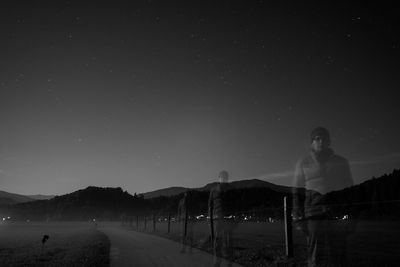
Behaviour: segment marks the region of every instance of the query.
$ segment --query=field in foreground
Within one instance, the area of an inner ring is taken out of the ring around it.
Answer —
[[[278,221],[274,223],[267,223],[247,222],[239,223],[234,232],[233,240],[234,254],[232,260],[245,266],[306,266],[306,240],[302,233],[293,228],[294,250],[295,258],[289,260],[285,258],[284,228],[283,223]],[[400,234],[399,221],[393,220],[361,220],[358,224],[354,233],[348,238],[347,255],[347,266],[396,266],[400,259]],[[180,242],[182,228],[179,223],[171,223],[170,233],[167,235],[167,223],[156,223],[156,228],[155,232],[150,222],[145,230],[141,221],[137,230],[135,223],[123,225],[128,229],[142,231],[162,236]],[[206,222],[196,223],[193,229],[193,242],[195,247],[199,248],[212,253],[212,245],[209,239],[209,226]]]
[[[11,222],[0,223],[0,258],[1,266],[97,266],[104,267],[109,266],[109,255],[110,243],[107,237],[88,222]],[[49,239],[42,246],[42,239],[44,235],[48,235]]]
[[[0,266],[108,266],[110,244],[108,238],[103,234],[95,229],[91,223],[87,222],[74,223],[66,222],[36,223],[9,222],[0,224]],[[305,237],[294,229],[294,245],[295,259],[287,261],[284,257],[284,228],[282,222],[266,223],[246,222],[238,225],[234,232],[234,241],[233,245],[235,250],[232,260],[247,266],[305,266]],[[399,221],[391,221],[366,220],[360,221],[355,232],[349,239],[348,250],[348,266],[396,266],[400,259],[400,234]],[[179,223],[171,223],[171,232],[167,235],[167,223],[158,221],[155,232],[150,222],[144,230],[144,223],[140,222],[138,231],[155,234],[180,241],[181,227]],[[194,246],[212,253],[212,247],[209,237],[209,225],[205,222],[196,224],[193,228],[193,236]],[[121,223],[111,223],[101,222],[98,227],[109,226],[120,227]],[[131,231],[136,230],[136,223],[124,224],[124,228]],[[51,236],[43,248],[41,242],[43,235]]]

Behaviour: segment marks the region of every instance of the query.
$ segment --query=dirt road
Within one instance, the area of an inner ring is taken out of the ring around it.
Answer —
[[[111,267],[134,266],[165,266],[169,267],[178,266],[202,267],[207,266],[213,266],[213,256],[203,251],[194,248],[190,254],[189,252],[183,253],[181,251],[181,244],[164,238],[138,232],[117,227],[103,227],[98,230],[103,232],[109,237],[111,244],[110,255]],[[236,264],[231,265],[225,260],[221,260],[221,266],[240,266]]]

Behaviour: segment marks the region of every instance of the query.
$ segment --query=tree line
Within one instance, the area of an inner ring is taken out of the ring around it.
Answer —
[[[179,202],[184,193],[172,196],[163,196],[146,199],[140,193],[132,195],[120,188],[102,188],[90,186],[90,187],[68,194],[55,197],[49,200],[41,200],[17,204],[3,205],[0,210],[3,215],[7,215],[17,220],[118,220],[123,216],[136,216],[151,215],[164,216],[177,213]],[[346,214],[368,218],[377,217],[393,217],[400,218],[400,178],[400,170],[395,170],[389,174],[385,174],[378,178],[373,178],[360,184],[338,191],[328,193],[325,198],[333,213],[338,217]],[[283,219],[283,198],[291,193],[278,192],[266,187],[251,187],[249,188],[240,188],[229,190],[224,197],[225,206],[232,215],[240,219],[248,218],[261,219],[271,218],[276,219]],[[209,191],[198,191],[194,190],[188,192],[190,197],[190,213],[194,215],[202,215],[207,216]]]

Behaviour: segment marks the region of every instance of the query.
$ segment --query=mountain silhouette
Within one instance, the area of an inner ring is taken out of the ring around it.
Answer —
[[[36,200],[35,199],[24,195],[16,194],[3,191],[0,190],[0,197],[2,200],[0,203],[10,202],[10,203],[14,202],[17,203],[21,203],[28,202]],[[9,200],[6,200],[7,199]]]
[[[38,194],[34,195],[28,195],[26,196],[34,200],[47,200],[55,197],[55,195],[45,195]]]
[[[38,200],[46,200],[55,197],[54,195],[39,195],[41,194],[35,195],[24,195],[12,193],[0,190],[0,206],[5,205],[7,205],[19,203],[24,203],[33,201]]]
[[[164,216],[169,213],[173,214],[177,211],[178,203],[183,196],[182,192],[187,189],[182,187],[174,187],[155,191],[159,196],[147,199],[141,194],[130,194],[119,187],[115,188],[105,188],[90,186],[84,189],[50,199],[19,203],[9,198],[0,198],[1,214],[11,217],[16,220],[91,220],[95,219],[106,220],[118,220],[138,215],[140,216],[158,214]],[[400,192],[400,170],[395,170],[390,174],[385,174],[378,178],[373,178],[360,184],[337,191],[331,192],[325,195],[326,204],[330,205],[332,214],[339,217],[345,214],[358,215],[368,218],[380,216],[394,217],[399,218],[400,214],[398,192]],[[232,190],[227,194],[232,212],[243,214],[247,212],[258,213],[262,216],[266,216],[281,219],[283,215],[283,196],[290,196],[291,187],[278,186],[261,180],[245,180],[232,182]],[[209,190],[217,183],[211,183],[195,190],[191,189],[191,193],[196,212],[207,214],[207,202],[209,195]],[[160,195],[164,192],[169,192],[170,196]]]
[[[231,187],[235,189],[248,188],[256,187],[263,188],[268,188],[273,190],[277,192],[286,193],[291,193],[292,187],[277,185],[272,183],[257,179],[250,179],[247,180],[234,181],[230,183]],[[212,182],[214,183],[209,183],[202,187],[198,188],[173,187],[170,187],[149,192],[143,193],[144,198],[146,199],[163,196],[171,196],[181,194],[187,190],[206,191],[210,191],[214,187],[215,187],[218,182]]]
[[[116,218],[132,206],[132,201],[137,198],[119,188],[103,188],[90,186],[85,189],[79,190],[65,195],[59,196],[46,200],[39,200],[11,205],[7,207],[6,211],[14,218],[24,220],[29,219],[46,220],[50,219],[55,220],[88,220],[92,218],[100,217],[110,219]]]

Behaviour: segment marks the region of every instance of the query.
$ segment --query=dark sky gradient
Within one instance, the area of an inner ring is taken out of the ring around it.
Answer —
[[[400,167],[400,137],[398,91],[400,76],[400,46],[399,9],[382,3],[322,4],[318,1],[307,4],[285,5],[277,1],[244,1],[238,2],[192,1],[110,1],[106,3],[75,1],[27,2],[5,3],[0,12],[1,49],[0,54],[0,189],[21,194],[65,194],[91,185],[121,187],[131,193],[148,191],[171,186],[198,187],[215,180],[219,170],[226,169],[231,173],[231,180],[259,178],[279,184],[290,184],[295,163],[309,149],[309,132],[319,124],[331,130],[334,151],[350,160],[356,183]]]

